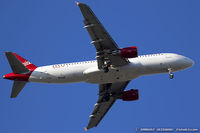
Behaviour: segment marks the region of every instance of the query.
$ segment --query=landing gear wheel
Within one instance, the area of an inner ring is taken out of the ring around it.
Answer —
[[[110,60],[105,60],[104,62],[103,69],[106,74],[109,70],[109,68],[111,64]]]
[[[172,79],[174,78],[174,74],[171,74],[169,75],[171,80]]]
[[[108,67],[104,67],[103,69],[106,74],[109,70],[109,68]]]

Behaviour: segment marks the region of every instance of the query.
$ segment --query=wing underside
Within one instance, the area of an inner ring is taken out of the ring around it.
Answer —
[[[91,115],[90,114],[90,119],[89,123],[87,127],[87,129],[89,129],[93,127],[96,127],[103,118],[108,111],[112,106],[114,103],[118,98],[118,97],[126,87],[128,85],[129,81],[125,81],[127,82],[110,83],[106,84],[100,84],[99,87],[99,97],[97,103],[96,103],[93,111]]]
[[[84,26],[87,30],[92,40],[92,42],[90,43],[94,44],[95,47],[97,52],[97,56],[96,56],[98,63],[98,68],[101,69],[109,62],[110,65],[115,66],[121,66],[126,64],[129,63],[128,59],[124,58],[117,54],[116,53],[118,52],[119,48],[115,42],[106,30],[93,12],[88,5],[81,3],[79,3],[78,6],[79,6],[81,11],[84,18],[84,22],[85,26]]]

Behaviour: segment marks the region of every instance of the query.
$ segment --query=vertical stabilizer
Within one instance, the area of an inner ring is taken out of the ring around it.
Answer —
[[[27,60],[17,54],[13,52],[13,53],[17,58],[28,70],[33,71],[38,67],[36,66]]]
[[[29,71],[22,63],[12,52],[7,52],[5,53],[11,68],[13,72],[13,73],[20,74],[24,73],[28,73]]]

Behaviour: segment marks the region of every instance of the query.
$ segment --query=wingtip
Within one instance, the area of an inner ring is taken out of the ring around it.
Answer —
[[[14,53],[10,51],[6,51],[5,54],[6,57],[8,55],[6,54],[12,53]]]
[[[16,98],[16,96],[12,95],[9,97],[13,99],[14,98]]]
[[[79,5],[79,2],[75,1],[76,4]]]

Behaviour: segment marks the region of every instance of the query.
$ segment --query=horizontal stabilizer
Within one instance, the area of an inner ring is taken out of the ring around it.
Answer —
[[[24,87],[25,86],[27,82],[25,81],[14,81],[12,89],[11,96],[9,97],[14,98],[20,93],[20,92]]]
[[[12,70],[13,70],[13,72],[17,74],[28,73],[29,71],[19,59],[11,52],[7,52],[5,53],[10,65]]]

